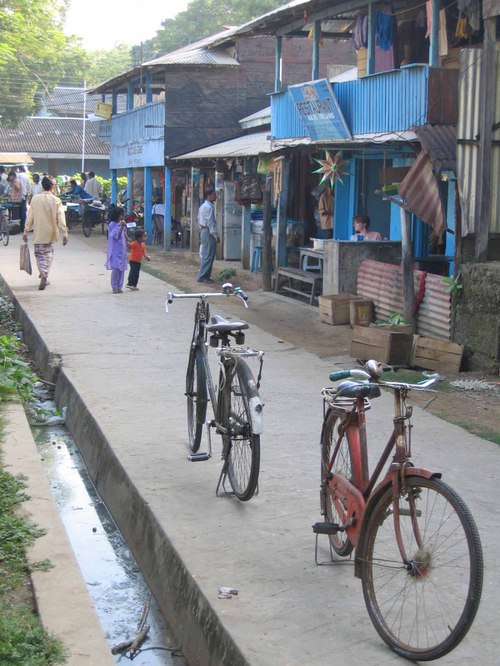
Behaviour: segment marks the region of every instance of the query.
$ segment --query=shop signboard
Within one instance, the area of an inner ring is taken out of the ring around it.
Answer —
[[[311,138],[316,141],[327,140],[351,140],[351,134],[342,113],[330,82],[326,78],[316,81],[290,86],[288,90],[295,104],[296,108],[305,127]]]

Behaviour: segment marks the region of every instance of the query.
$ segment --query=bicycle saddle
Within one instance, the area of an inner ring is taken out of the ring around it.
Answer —
[[[228,321],[223,317],[219,315],[215,315],[210,318],[212,323],[206,326],[206,330],[211,331],[217,332],[221,332],[240,331],[249,328],[248,323],[241,321]]]
[[[379,385],[375,383],[358,382],[350,380],[346,380],[339,383],[336,392],[336,396],[343,396],[351,398],[363,397],[372,398],[379,397],[381,393]]]

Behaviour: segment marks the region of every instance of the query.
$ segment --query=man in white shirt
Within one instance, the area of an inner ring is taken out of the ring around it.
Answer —
[[[38,194],[42,193],[43,189],[40,178],[40,175],[36,172],[33,176],[32,192],[31,193],[32,197],[33,197]]]
[[[95,176],[95,172],[89,172],[89,177],[85,184],[84,190],[91,195],[93,199],[99,199],[101,191],[101,186],[99,182]]]
[[[205,199],[204,203],[200,206],[198,213],[198,222],[200,233],[200,243],[201,247],[200,254],[201,265],[197,277],[197,282],[213,282],[211,275],[212,268],[216,252],[216,245],[219,240],[216,223],[215,214],[214,203],[216,199],[216,191],[212,188],[206,188],[204,192]]]

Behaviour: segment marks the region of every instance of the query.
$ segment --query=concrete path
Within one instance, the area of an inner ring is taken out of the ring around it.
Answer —
[[[352,566],[315,566],[312,524],[319,519],[319,443],[322,413],[320,390],[326,383],[331,364],[253,326],[248,333],[247,343],[266,352],[261,394],[266,404],[259,495],[247,503],[214,495],[220,469],[218,440],[213,441],[216,455],[209,463],[187,463],[184,380],[194,301],[175,301],[167,316],[164,307],[166,292],[175,288],[142,273],[139,292],[112,295],[104,265],[104,239],[101,251],[84,243],[75,232],[67,248],[57,247],[48,290],[39,293],[37,280],[18,270],[18,237],[13,237],[8,248],[0,248],[0,272],[16,299],[29,344],[46,376],[57,376],[49,368],[61,362],[55,395],[61,405],[68,404],[68,424],[98,489],[122,531],[192,665],[319,666],[337,659],[351,666],[404,662],[384,647],[367,616],[359,581],[353,577]],[[482,537],[485,560],[485,584],[479,614],[466,640],[440,662],[459,665],[472,660],[485,665],[499,664],[499,612],[496,597],[500,582],[496,553],[500,552],[500,511],[495,495],[500,482],[498,447],[415,408],[413,440],[414,460],[421,466],[442,471],[444,479],[458,490],[473,512]],[[391,397],[382,396],[369,415],[371,454],[379,454],[391,425]],[[317,310],[277,295],[251,294],[250,307],[301,308],[304,318],[317,319]],[[244,309],[237,299],[227,299],[211,310],[244,319]],[[239,595],[229,601],[216,598],[219,586],[237,587]]]

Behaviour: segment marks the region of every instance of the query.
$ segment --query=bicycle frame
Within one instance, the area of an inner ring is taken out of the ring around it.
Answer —
[[[371,476],[368,479],[367,442],[364,397],[357,397],[346,417],[346,410],[334,407],[329,408],[339,415],[338,438],[326,474],[329,490],[339,516],[342,518],[342,526],[352,543],[357,546],[356,561],[363,558],[364,543],[360,539],[365,518],[369,514],[370,508],[389,485],[393,487],[393,515],[396,537],[403,563],[408,565],[408,557],[402,542],[399,520],[399,504],[397,499],[404,486],[405,476],[420,476],[425,478],[440,477],[441,473],[434,473],[424,469],[413,467],[410,461],[411,455],[411,426],[410,421],[412,409],[405,404],[407,390],[403,388],[394,388],[395,413],[392,433]],[[345,436],[347,439],[351,456],[353,476],[352,482],[339,474],[331,474],[333,462]],[[394,453],[393,459],[385,476],[380,483],[376,485],[393,449]],[[416,521],[414,527],[417,544],[422,544]],[[359,567],[356,567],[356,575],[359,575]]]

